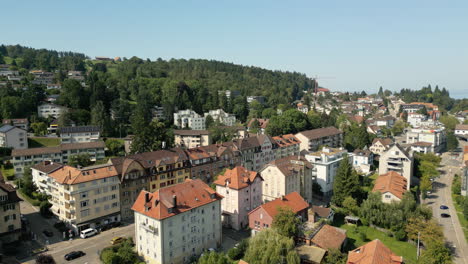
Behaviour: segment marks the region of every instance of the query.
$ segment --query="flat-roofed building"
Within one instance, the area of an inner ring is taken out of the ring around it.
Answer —
[[[59,129],[60,137],[62,143],[78,143],[91,142],[98,141],[100,138],[100,128],[96,126],[71,126],[69,127],[62,127]]]
[[[211,144],[211,139],[210,132],[207,130],[174,130],[174,143],[176,147],[186,148],[191,149],[189,148],[194,148],[202,146],[206,146]]]
[[[327,127],[325,128],[321,128],[305,131],[300,132],[294,135],[300,142],[300,151],[317,151],[321,146],[325,146],[333,148],[341,147],[343,142],[343,132],[335,127]]]

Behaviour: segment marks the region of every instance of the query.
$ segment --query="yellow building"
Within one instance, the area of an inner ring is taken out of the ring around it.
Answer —
[[[5,183],[1,174],[0,175],[0,246],[4,243],[9,243],[18,240],[21,233],[20,206],[19,202],[22,201],[17,195],[15,189],[10,185]]]

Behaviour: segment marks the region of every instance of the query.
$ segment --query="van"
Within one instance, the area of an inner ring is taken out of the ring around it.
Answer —
[[[93,236],[97,234],[97,230],[92,228],[87,228],[89,229],[82,230],[80,233],[80,237],[84,239],[88,237],[89,237]]]

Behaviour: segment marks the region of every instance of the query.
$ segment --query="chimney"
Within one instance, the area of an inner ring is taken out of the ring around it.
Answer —
[[[172,196],[173,202],[173,208],[176,208],[177,206],[177,198],[175,194]]]
[[[145,194],[145,203],[148,203],[150,199],[149,197],[149,193],[147,191]]]
[[[48,161],[47,159],[45,162],[44,160],[44,165],[49,165],[50,163],[49,159]]]
[[[285,201],[286,199],[284,195],[282,195],[281,198],[281,200]]]

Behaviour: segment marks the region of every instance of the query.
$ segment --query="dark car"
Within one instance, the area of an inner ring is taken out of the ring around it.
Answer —
[[[443,218],[447,218],[451,217],[450,214],[444,213],[442,213],[441,216]]]
[[[45,229],[44,231],[43,229],[43,234],[47,237],[52,237],[53,236],[53,232],[49,230]]]
[[[85,255],[85,253],[81,251],[73,251],[69,253],[64,256],[65,260],[69,261],[80,257]]]
[[[449,207],[445,205],[441,205],[440,208],[441,209],[445,210],[450,208]]]
[[[121,222],[111,222],[113,223],[109,223],[109,224],[112,228],[119,227],[121,224]]]

